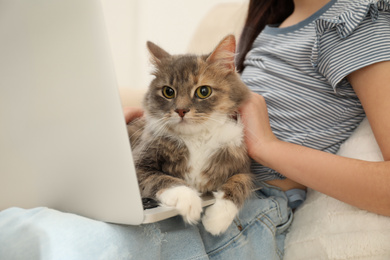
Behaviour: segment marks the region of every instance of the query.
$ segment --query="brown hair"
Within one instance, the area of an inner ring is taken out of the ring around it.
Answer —
[[[236,66],[238,71],[241,72],[244,68],[244,64],[245,57],[251,48],[254,41],[260,32],[264,29],[265,25],[270,24],[276,24],[280,23],[286,19],[293,11],[294,5],[292,0],[250,0],[249,5],[246,21],[242,32],[239,41],[238,49],[238,53],[236,59]]]

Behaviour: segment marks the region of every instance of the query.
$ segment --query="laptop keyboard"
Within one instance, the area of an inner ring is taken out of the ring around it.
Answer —
[[[149,209],[154,208],[159,206],[159,204],[156,200],[149,198],[142,198],[143,208],[145,209]]]

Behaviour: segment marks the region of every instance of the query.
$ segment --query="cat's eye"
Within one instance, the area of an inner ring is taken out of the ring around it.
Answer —
[[[162,90],[162,93],[165,98],[170,99],[174,98],[175,96],[175,90],[168,86],[164,86]]]
[[[203,99],[207,98],[211,95],[212,91],[211,87],[209,86],[202,86],[198,88],[197,88],[195,93],[198,98]]]

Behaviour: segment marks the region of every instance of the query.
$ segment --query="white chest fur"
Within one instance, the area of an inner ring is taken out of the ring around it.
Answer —
[[[197,189],[205,184],[208,180],[202,178],[202,173],[209,164],[214,153],[223,147],[230,146],[241,146],[243,141],[243,127],[240,121],[227,120],[225,124],[215,124],[199,134],[183,137],[183,139],[189,151],[190,156],[188,164],[190,171],[186,176],[186,180],[188,184]]]

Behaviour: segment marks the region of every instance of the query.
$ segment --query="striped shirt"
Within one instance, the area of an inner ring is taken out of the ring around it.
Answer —
[[[336,153],[341,143],[347,139],[365,116],[362,106],[352,87],[345,76],[358,69],[374,63],[390,60],[390,0],[384,1],[362,0],[358,1],[346,0],[332,0],[309,18],[291,27],[279,28],[275,25],[266,26],[254,43],[244,62],[245,68],[242,74],[242,80],[255,92],[264,96],[268,108],[271,127],[275,135],[281,140],[332,153]],[[252,169],[259,180],[284,179],[282,175],[253,161]]]

